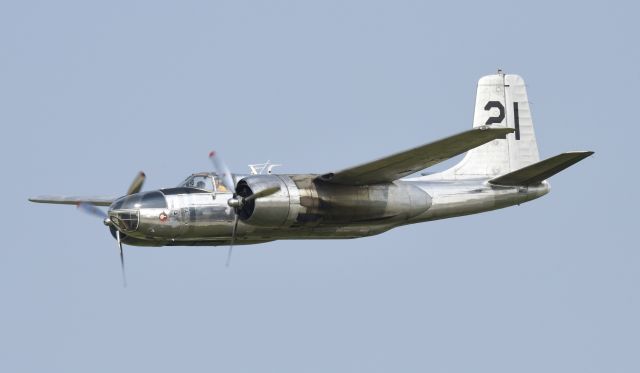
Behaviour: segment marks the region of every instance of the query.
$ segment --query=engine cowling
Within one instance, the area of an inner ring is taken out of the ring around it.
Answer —
[[[290,215],[291,203],[289,189],[280,175],[254,175],[245,178],[238,182],[236,189],[237,196],[248,197],[255,193],[274,187],[280,187],[279,191],[273,194],[250,201],[244,204],[238,211],[239,217],[245,223],[258,226],[269,227],[279,227],[285,224]]]

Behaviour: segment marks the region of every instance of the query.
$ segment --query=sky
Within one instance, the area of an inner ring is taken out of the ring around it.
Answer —
[[[637,244],[638,126],[636,113],[640,80],[639,11],[636,2],[408,1],[96,1],[5,1],[0,3],[0,111],[3,212],[0,217],[3,240],[0,258],[0,372],[212,372],[514,372],[640,372],[640,254]],[[551,179],[552,193],[531,203],[478,215],[408,226],[366,239],[325,241],[283,241],[235,248],[232,266],[225,269],[226,248],[125,248],[129,287],[122,289],[116,244],[101,222],[70,207],[27,203],[28,196],[44,194],[123,194],[138,171],[147,172],[145,191],[177,184],[192,172],[212,170],[206,154],[215,148],[235,172],[248,172],[247,164],[269,160],[283,164],[280,173],[331,172],[471,128],[476,80],[499,69],[524,76],[542,158],[573,150],[594,150],[596,154]]]

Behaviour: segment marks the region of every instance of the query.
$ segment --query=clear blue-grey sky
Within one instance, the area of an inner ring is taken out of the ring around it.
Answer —
[[[7,1],[0,3],[0,109],[3,212],[0,216],[3,241],[0,258],[0,372],[576,372],[640,372],[640,255],[636,239],[638,200],[638,90],[640,85],[639,10],[633,1],[580,2],[264,1]],[[289,241],[237,248],[231,269],[224,269],[226,248],[125,248],[130,288],[122,289],[116,245],[101,222],[70,207],[28,204],[30,194],[122,194],[138,170],[147,171],[147,189],[174,185],[191,172],[209,170],[208,150],[217,149],[235,171],[246,172],[246,164],[269,160],[283,163],[282,172],[326,172],[420,144],[470,128],[476,80],[500,67],[526,79],[542,157],[570,150],[594,150],[597,154],[552,179],[552,194],[529,204],[484,214],[405,227],[372,238],[343,241]]]

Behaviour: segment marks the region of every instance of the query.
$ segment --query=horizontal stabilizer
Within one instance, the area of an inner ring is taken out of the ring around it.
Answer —
[[[29,198],[29,201],[37,203],[62,204],[76,205],[84,203],[90,204],[98,206],[110,206],[111,204],[117,197],[107,196],[79,197],[77,196],[38,196]]]
[[[340,171],[319,176],[320,180],[327,182],[339,184],[360,185],[390,182],[432,166],[476,147],[497,139],[504,139],[506,135],[515,131],[509,128],[492,128],[488,126],[482,126],[427,144],[382,158],[371,162]]]
[[[578,151],[563,153],[558,155],[533,164],[490,180],[490,184],[509,186],[525,186],[537,184],[595,153],[591,151]]]

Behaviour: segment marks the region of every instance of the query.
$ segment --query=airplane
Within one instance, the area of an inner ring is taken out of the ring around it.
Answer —
[[[255,167],[250,175],[232,174],[215,152],[209,154],[217,172],[193,173],[176,187],[141,192],[146,175],[142,172],[136,177],[125,195],[121,197],[82,197],[42,196],[29,198],[30,202],[76,205],[84,211],[100,217],[117,241],[125,286],[123,244],[138,246],[229,246],[227,261],[228,267],[234,245],[255,244],[284,239],[342,239],[372,236],[400,226],[484,212],[524,203],[538,198],[550,192],[548,178],[593,154],[593,151],[571,151],[540,161],[525,82],[520,76],[507,74],[499,70],[496,74],[484,76],[478,80],[472,129],[423,145],[356,166],[333,172],[301,174],[276,174],[266,163],[261,169],[268,168],[267,174],[257,172]],[[416,176],[418,172],[466,152],[459,163],[444,171]],[[109,207],[107,212],[100,210],[99,206]]]

